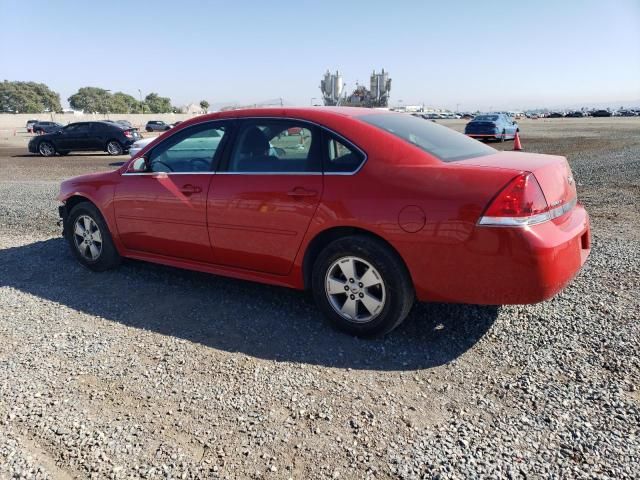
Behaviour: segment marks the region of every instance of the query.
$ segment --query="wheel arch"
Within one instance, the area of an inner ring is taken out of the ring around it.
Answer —
[[[337,226],[326,229],[320,232],[309,242],[305,251],[302,264],[303,282],[304,289],[307,290],[311,288],[311,282],[313,267],[315,261],[322,250],[333,241],[347,236],[360,235],[374,239],[384,244],[393,253],[404,268],[412,283],[413,279],[410,271],[405,261],[396,248],[388,241],[382,237],[368,230],[362,228],[350,226]]]
[[[73,194],[65,200],[65,206],[68,214],[74,207],[80,203],[85,202],[91,203],[104,217],[104,214],[100,210],[99,206],[93,201],[89,197],[78,194]]]

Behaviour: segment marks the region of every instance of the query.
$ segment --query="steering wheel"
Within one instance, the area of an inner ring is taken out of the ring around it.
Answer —
[[[169,165],[164,162],[160,160],[156,160],[153,162],[153,166],[158,165],[163,165],[169,172],[173,172],[173,170]],[[154,168],[153,171],[156,171]]]
[[[191,160],[194,168],[196,164],[201,164],[203,168],[202,169],[196,168],[193,169],[193,171],[208,171],[210,168],[210,163],[209,161],[202,158],[195,158]]]

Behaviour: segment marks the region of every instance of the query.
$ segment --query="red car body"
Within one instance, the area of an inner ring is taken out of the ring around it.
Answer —
[[[118,252],[124,257],[266,283],[302,289],[309,285],[310,263],[322,245],[345,232],[365,232],[380,239],[394,249],[407,266],[418,300],[487,304],[528,304],[548,299],[561,290],[578,272],[590,252],[590,227],[587,212],[576,200],[576,191],[567,162],[562,157],[516,152],[500,152],[447,163],[389,132],[360,120],[364,109],[332,108],[275,108],[223,112],[196,117],[163,134],[135,156],[139,158],[172,135],[195,124],[214,120],[253,118],[290,118],[313,123],[345,138],[367,155],[364,164],[354,174],[256,174],[230,175],[220,171],[209,174],[129,174],[134,158],[115,171],[81,176],[63,182],[59,198],[68,208],[84,198],[96,205],[107,224]],[[486,225],[481,223],[492,201],[516,178],[524,180],[529,172],[534,175],[550,208],[564,208],[561,215],[533,225],[519,226]],[[375,115],[400,115],[391,113],[366,111]]]

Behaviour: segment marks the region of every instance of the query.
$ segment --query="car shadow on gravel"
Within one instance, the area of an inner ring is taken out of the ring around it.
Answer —
[[[454,360],[474,345],[490,329],[498,315],[498,307],[439,304],[417,304],[403,325],[382,339],[362,340],[337,332],[327,325],[308,296],[297,291],[127,260],[119,269],[102,273],[94,273],[80,266],[72,256],[65,241],[59,238],[0,250],[0,287],[10,287],[91,315],[139,329],[144,329],[194,342],[213,348],[276,361],[299,362],[333,367],[372,370],[406,370],[423,369],[442,365]]]

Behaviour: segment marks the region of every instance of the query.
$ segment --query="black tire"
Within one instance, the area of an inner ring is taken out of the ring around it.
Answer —
[[[100,272],[117,267],[121,263],[121,258],[115,247],[106,223],[99,211],[93,204],[87,201],[79,203],[72,208],[68,215],[64,231],[72,253],[81,264],[93,271]],[[81,217],[89,217],[99,228],[101,239],[100,254],[96,259],[91,260],[81,253],[81,248],[76,244],[76,239],[80,240],[81,236],[76,234],[75,230],[76,222]]]
[[[153,131],[153,129],[147,127],[145,128],[146,132],[150,132],[149,133]]]
[[[324,315],[336,328],[356,336],[369,337],[384,335],[394,329],[406,318],[415,300],[415,293],[410,276],[404,264],[397,254],[382,241],[363,235],[354,235],[335,240],[321,251],[313,266],[312,277],[312,289],[315,302]],[[358,322],[347,319],[337,312],[330,300],[325,288],[330,270],[338,260],[348,256],[357,257],[367,262],[376,269],[380,276],[385,289],[385,300],[381,311],[370,320],[363,322]]]
[[[112,156],[116,156],[123,155],[124,151],[124,149],[122,145],[116,140],[112,139],[107,142],[105,149],[108,154]]]
[[[41,156],[46,157],[54,156],[56,152],[54,145],[50,142],[46,141],[41,141],[38,145],[38,151]]]
[[[503,130],[499,141],[502,143],[503,142],[505,142],[506,136],[506,132],[507,131]]]

